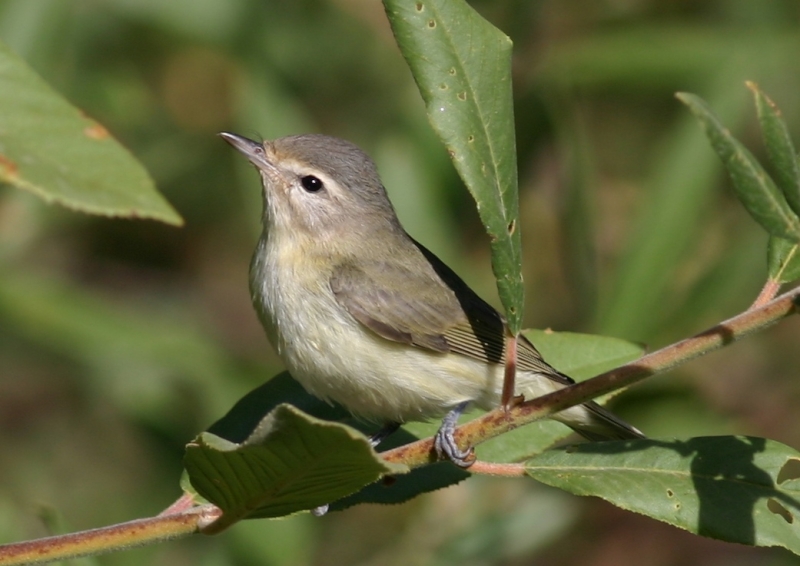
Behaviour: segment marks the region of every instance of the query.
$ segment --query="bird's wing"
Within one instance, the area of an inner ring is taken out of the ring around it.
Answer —
[[[505,321],[499,313],[470,289],[459,277],[434,255],[417,243],[421,255],[409,263],[415,266],[414,270],[406,268],[404,262],[396,261],[364,263],[343,263],[334,270],[330,282],[331,289],[338,302],[361,324],[386,339],[440,352],[451,352],[477,359],[484,362],[503,364],[507,333]],[[560,374],[545,362],[532,344],[523,337],[519,337],[517,369],[540,373],[560,383],[572,383],[570,379]]]
[[[439,352],[451,351],[451,346],[445,335],[450,328],[456,326],[463,315],[453,293],[445,287],[431,287],[432,281],[427,281],[425,277],[395,264],[381,262],[361,265],[344,264],[337,267],[332,274],[330,285],[336,299],[358,322],[382,337],[394,341],[409,344]]]

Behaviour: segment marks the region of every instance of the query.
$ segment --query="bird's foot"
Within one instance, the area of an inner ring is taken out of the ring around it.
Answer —
[[[469,402],[463,402],[450,411],[444,418],[441,425],[434,438],[434,447],[440,458],[445,457],[460,467],[467,468],[471,466],[475,460],[474,449],[471,447],[463,451],[457,444],[454,437],[454,432],[459,418],[466,408]]]

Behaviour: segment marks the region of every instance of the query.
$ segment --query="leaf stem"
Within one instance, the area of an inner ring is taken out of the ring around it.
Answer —
[[[504,377],[501,399],[501,405],[506,411],[510,408],[515,389],[515,383],[517,363],[517,350],[518,336],[506,336],[506,353]]]
[[[456,429],[455,437],[460,447],[474,446],[508,431],[594,398],[631,385],[652,375],[670,370],[695,358],[730,344],[752,333],[763,329],[796,312],[800,303],[800,286],[759,307],[750,309],[701,333],[644,356],[637,360],[583,382],[575,384],[555,392],[517,405],[507,411],[500,407]],[[429,463],[432,457],[432,439],[425,439],[381,453],[383,459],[416,467]]]
[[[38,564],[99,554],[176,538],[196,533],[204,526],[219,517],[221,511],[213,505],[202,505],[177,513],[160,515],[156,517],[136,520],[119,524],[70,534],[47,537],[23,542],[0,545],[0,566],[7,566],[27,564]]]
[[[750,308],[751,309],[760,307],[772,300],[776,296],[780,289],[782,283],[776,278],[769,278],[760,292],[758,296]]]

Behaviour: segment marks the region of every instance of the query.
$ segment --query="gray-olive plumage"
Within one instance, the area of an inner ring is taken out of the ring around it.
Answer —
[[[270,340],[294,377],[312,394],[338,402],[357,415],[386,423],[438,417],[468,402],[487,409],[497,406],[502,386],[506,326],[502,315],[475,294],[452,270],[405,232],[398,220],[371,159],[356,146],[343,140],[315,134],[286,137],[261,143],[233,134],[220,134],[255,165],[264,183],[264,230],[251,264],[251,292],[254,305]],[[636,438],[642,434],[593,402],[561,411],[554,417],[591,440]],[[573,381],[550,366],[523,336],[518,343],[517,392],[531,398],[562,388]]]

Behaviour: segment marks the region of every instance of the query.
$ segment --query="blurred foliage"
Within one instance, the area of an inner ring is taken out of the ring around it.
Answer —
[[[48,202],[55,202],[74,210],[113,217],[157,219],[173,225],[182,225],[181,219],[157,191],[154,183],[140,163],[99,124],[86,116],[57,93],[22,59],[0,42],[0,67],[2,71],[0,94],[0,147],[2,151],[0,162],[0,181],[33,192]]]
[[[0,37],[56,89],[108,129],[142,160],[161,190],[187,222],[182,230],[150,222],[93,218],[50,206],[12,187],[0,187],[0,489],[0,540],[9,541],[44,535],[48,528],[82,529],[154,514],[178,497],[183,446],[244,394],[280,369],[249,304],[246,270],[258,230],[260,199],[256,174],[214,135],[222,129],[265,138],[311,130],[348,138],[373,154],[406,229],[454,267],[479,292],[497,304],[486,239],[473,205],[427,122],[424,106],[392,37],[380,4],[371,0],[104,0],[3,0],[0,4]],[[800,6],[790,0],[602,1],[478,0],[472,5],[514,40],[515,101],[527,326],[605,333],[657,347],[696,332],[747,307],[766,278],[766,236],[737,202],[717,157],[674,92],[687,90],[704,98],[726,126],[764,161],[759,129],[744,80],[754,80],[780,106],[794,140],[800,139]],[[398,506],[361,506],[318,519],[306,514],[279,521],[251,521],[214,538],[201,537],[99,558],[102,564],[530,564],[796,563],[798,559],[781,550],[749,549],[695,537],[665,525],[528,482],[476,478]],[[667,438],[741,432],[800,446],[795,406],[799,403],[797,321],[792,321],[621,395],[615,410],[652,436]]]

